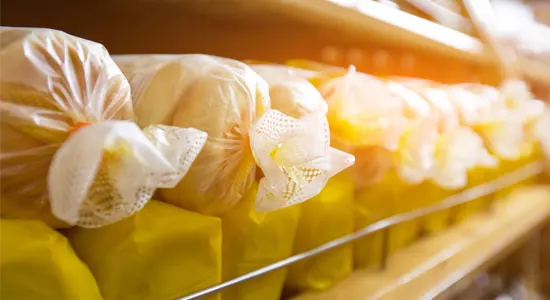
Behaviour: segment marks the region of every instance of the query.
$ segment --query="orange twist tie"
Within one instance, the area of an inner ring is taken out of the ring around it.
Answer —
[[[75,134],[74,133],[80,129],[89,125],[91,125],[91,123],[90,122],[82,121],[77,121],[79,122],[75,122],[73,126],[69,128],[68,132],[70,137],[71,135]]]

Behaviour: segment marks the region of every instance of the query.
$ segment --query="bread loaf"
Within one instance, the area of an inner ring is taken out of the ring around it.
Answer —
[[[191,210],[213,215],[223,215],[242,199],[256,177],[256,168],[260,168],[263,174],[257,197],[257,208],[261,210],[272,210],[306,200],[321,191],[324,178],[332,173],[327,171],[316,181],[308,182],[315,188],[288,190],[303,174],[293,177],[287,171],[303,172],[291,167],[295,162],[294,151],[312,139],[324,139],[317,150],[323,152],[323,168],[328,168],[329,142],[324,135],[313,135],[310,122],[314,122],[323,128],[323,114],[312,116],[308,119],[298,120],[275,110],[270,110],[270,99],[267,83],[247,65],[231,59],[202,55],[152,56],[118,56],[114,58],[134,86],[143,85],[135,101],[138,121],[143,127],[152,119],[159,120],[173,126],[197,128],[208,133],[209,139],[190,172],[175,189],[164,189],[160,191],[161,199]],[[155,91],[168,89],[167,98],[159,98]],[[179,70],[171,69],[175,64],[179,64]],[[308,141],[297,136],[308,136]]]
[[[0,75],[0,113],[2,130],[0,156],[2,165],[0,191],[3,206],[2,217],[39,217],[55,227],[61,222],[54,222],[48,206],[55,217],[68,225],[96,227],[117,221],[132,214],[146,203],[156,187],[173,185],[181,178],[204,142],[204,133],[165,127],[151,127],[142,132],[132,121],[134,117],[129,84],[102,45],[75,37],[56,30],[1,27],[0,34],[2,39]]]

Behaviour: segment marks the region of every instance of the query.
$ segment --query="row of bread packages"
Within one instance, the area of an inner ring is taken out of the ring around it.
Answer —
[[[291,255],[300,210],[299,203],[318,195],[331,177],[354,163],[354,156],[330,147],[330,135],[322,99],[312,86],[317,107],[294,108],[293,100],[271,103],[268,83],[243,62],[205,55],[111,57],[102,45],[49,29],[1,28],[1,114],[2,285],[2,298],[11,299],[173,299]],[[277,298],[285,277],[278,275],[277,283],[265,285],[267,295]],[[245,289],[246,297],[258,298]],[[240,297],[238,293],[223,298]]]
[[[543,103],[533,99],[523,83],[513,80],[500,89],[478,85],[442,86],[431,82],[401,78],[381,79],[354,71],[291,60],[287,66],[238,61],[205,55],[136,55],[110,56],[101,45],[51,30],[1,28],[1,143],[2,257],[2,296],[8,299],[173,299],[249,272],[341,237],[383,218],[436,203],[447,196],[538,160],[548,147],[549,115]],[[279,299],[284,287],[294,291],[323,290],[351,273],[355,266],[366,267],[380,263],[382,243],[373,236],[348,247],[343,247],[228,289],[212,299]],[[448,224],[449,211],[391,228],[390,251],[394,251],[414,240],[421,230],[436,231]],[[484,202],[477,201],[460,209],[461,218],[479,209]]]

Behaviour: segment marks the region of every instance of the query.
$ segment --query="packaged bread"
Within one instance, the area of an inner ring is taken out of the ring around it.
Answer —
[[[528,163],[540,159],[540,150],[537,146],[541,140],[535,137],[533,130],[540,117],[544,115],[545,105],[541,102],[533,98],[524,83],[516,81],[506,81],[500,89],[476,84],[460,85],[451,88],[451,94],[462,115],[463,121],[476,131],[483,139],[488,149],[499,161],[498,167],[492,170],[487,170],[476,177],[480,180],[472,180],[472,184],[477,184],[491,180],[517,169]],[[520,183],[489,197],[499,197],[517,187]]]
[[[89,269],[78,257],[65,237],[39,220],[7,219],[0,219],[0,267],[2,271],[0,295],[1,299],[32,299],[55,300],[103,300],[96,282]]]
[[[85,227],[97,227],[113,223],[129,216],[143,207],[157,187],[172,187],[181,179],[205,142],[206,134],[197,130],[153,124],[142,130],[135,124],[129,84],[102,45],[72,36],[56,30],[1,27],[0,34],[2,39],[0,75],[1,150],[0,193],[3,208],[1,214],[5,218],[38,218],[55,227],[77,225]]]
[[[523,139],[520,144],[521,146],[521,151],[518,159],[514,161],[506,161],[502,167],[509,172],[516,170],[530,163],[547,158],[542,147],[546,141],[547,135],[538,130],[538,125],[544,118],[548,110],[548,108],[545,102],[535,99],[526,83],[520,80],[506,80],[499,88],[501,97],[512,112],[512,117],[520,120],[521,128],[523,135]],[[537,183],[538,176],[533,176],[508,188],[497,194],[497,197],[503,198],[513,189],[519,186]]]
[[[318,195],[300,205],[301,214],[297,226],[297,230],[293,243],[293,254],[298,254],[316,247],[353,232],[353,180],[348,172],[343,172],[329,180],[322,192]],[[253,70],[266,80],[269,86],[272,108],[280,111],[292,117],[299,118],[315,112],[327,113],[327,105],[318,90],[305,78],[314,74],[306,70],[279,65],[256,64],[252,66]],[[351,246],[336,249],[327,253],[298,262],[290,266],[285,286],[290,292],[300,292],[312,290],[324,290],[351,273],[353,265]],[[317,130],[326,130],[322,127],[317,126]]]
[[[390,81],[384,83],[389,92],[387,98],[399,101],[402,105],[403,115],[407,120],[402,134],[399,139],[397,148],[392,153],[390,167],[378,181],[357,192],[355,216],[356,228],[361,228],[380,220],[396,214],[403,213],[419,208],[423,205],[423,200],[429,190],[429,182],[431,171],[435,164],[435,150],[438,138],[437,125],[431,107],[422,97],[400,84]],[[418,219],[392,226],[389,230],[388,248],[384,244],[384,232],[378,232],[356,242],[354,250],[356,266],[366,268],[377,268],[381,266],[384,255],[384,249],[392,253],[416,239],[420,229]]]
[[[134,215],[119,222],[99,228],[70,228],[66,233],[77,254],[89,267],[96,279],[104,300],[126,299],[131,300],[176,299],[221,282],[221,247],[222,239],[220,218],[201,215],[152,199],[145,207]],[[213,296],[205,299],[217,299],[220,297]]]
[[[427,206],[437,203],[467,187],[469,175],[477,169],[479,173],[497,167],[498,160],[490,154],[481,137],[471,128],[461,123],[459,112],[453,104],[451,97],[447,92],[445,87],[432,82],[421,80],[399,79],[399,83],[421,96],[429,105],[436,122],[438,137],[434,150],[434,164],[430,176],[433,186],[425,187],[432,192],[426,194],[434,197],[424,197],[425,202],[419,206]],[[425,229],[429,234],[438,231],[446,227],[452,221],[451,210],[443,210],[427,217],[424,222]]]
[[[505,106],[499,104],[499,90],[493,87],[474,84],[462,84],[449,86],[444,90],[447,91],[452,104],[458,112],[461,124],[474,130],[482,139],[487,149],[497,161],[496,165],[491,167],[479,167],[472,170],[469,174],[466,189],[480,185],[495,179],[504,174],[503,165],[507,157],[513,157],[519,155],[521,142],[523,134],[519,129],[519,124],[515,118],[511,118]],[[455,217],[457,221],[463,220],[475,213],[488,207],[494,198],[495,194],[489,194],[461,205],[456,211]],[[507,134],[509,138],[504,138]]]
[[[163,200],[193,211],[221,217],[223,230],[223,279],[228,280],[288,257],[291,253],[300,207],[291,205],[304,201],[320,193],[329,178],[353,163],[353,157],[330,147],[327,122],[322,109],[321,98],[310,100],[310,96],[315,89],[304,90],[296,86],[271,89],[265,81],[246,64],[228,59],[204,55],[145,55],[141,56],[116,56],[115,60],[136,90],[142,91],[133,98],[140,126],[147,126],[151,120],[174,126],[192,126],[208,132],[209,139],[186,178],[174,189],[161,191],[159,195]],[[277,299],[280,295],[285,276],[283,270],[228,289],[221,294],[223,299]],[[270,95],[271,91],[279,100],[271,110]],[[164,90],[160,99],[155,90]]]
[[[331,128],[331,136],[334,144],[356,155],[356,163],[350,170],[353,177],[353,187],[355,191],[354,212],[354,224],[356,229],[361,229],[380,219],[391,216],[397,207],[405,207],[397,192],[403,184],[397,173],[402,170],[395,167],[399,159],[397,151],[403,135],[413,133],[407,133],[408,123],[406,107],[400,99],[392,95],[391,89],[379,78],[355,71],[353,67],[346,71],[314,63],[295,61],[289,63],[294,66],[305,67],[318,73],[309,80],[315,84],[328,104],[328,117]],[[372,249],[382,249],[379,239],[372,235],[356,242],[354,252],[357,264],[365,266]],[[408,160],[402,169],[406,176],[415,176],[413,171],[418,160]]]
[[[293,254],[302,253],[349,234],[353,233],[354,229],[353,215],[354,181],[349,172],[342,172],[329,180],[322,192],[318,195],[300,205],[301,212],[293,247]],[[290,293],[325,290],[349,275],[353,270],[353,245],[346,245],[292,264],[289,268],[286,283],[286,288]]]
[[[268,212],[259,212],[254,209],[254,205],[258,191],[258,182],[254,181],[244,198],[222,218],[223,238],[222,263],[222,280],[226,281],[248,273],[277,262],[288,257],[292,254],[294,239],[300,213],[300,205],[295,205]],[[287,269],[280,269],[225,289],[221,294],[221,300],[267,299],[277,300],[281,298],[283,287],[287,273]]]
[[[230,59],[205,55],[153,55],[133,56],[115,56],[116,61],[132,85],[143,85],[142,92],[134,97],[134,103],[137,113],[138,123],[144,126],[155,116],[156,121],[174,126],[197,128],[208,133],[208,140],[187,176],[174,188],[159,190],[163,200],[191,210],[211,215],[223,215],[242,199],[256,178],[260,178],[255,210],[269,211],[302,202],[318,194],[331,176],[353,163],[353,157],[331,147],[329,137],[311,128],[311,124],[320,124],[326,129],[326,119],[323,113],[316,113],[297,119],[270,108],[269,88],[265,81],[244,63]],[[150,89],[162,82],[172,84],[173,90],[161,103]],[[163,73],[172,79],[161,80],[157,75]],[[173,66],[179,66],[177,72],[169,72],[166,68],[178,68]],[[256,176],[258,166],[262,173]]]

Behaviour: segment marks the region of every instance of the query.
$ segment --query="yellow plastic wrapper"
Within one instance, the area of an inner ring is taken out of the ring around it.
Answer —
[[[300,207],[286,207],[302,202],[319,194],[330,177],[353,163],[353,157],[330,147],[327,122],[320,102],[321,98],[308,100],[313,89],[306,90],[299,84],[269,85],[247,65],[228,59],[203,55],[145,56],[117,56],[115,60],[138,92],[133,96],[140,126],[147,126],[150,121],[177,126],[192,126],[208,133],[210,138],[189,173],[175,189],[163,190],[160,195],[163,200],[200,213],[221,216],[223,225],[223,280],[229,280],[285,258],[291,254]],[[286,273],[281,271],[226,290],[222,294],[222,299],[279,299]],[[271,110],[270,93],[278,99]]]
[[[6,300],[15,299],[68,300],[102,300],[97,284],[88,267],[77,257],[66,238],[56,231],[48,227],[44,222],[37,220],[0,219],[0,267],[2,274],[0,278],[0,297]]]
[[[425,187],[430,191],[426,191],[423,206],[428,206],[439,202],[465,188],[468,183],[468,175],[475,172],[475,169],[489,169],[497,166],[498,160],[489,153],[481,137],[469,127],[461,124],[459,110],[454,106],[450,95],[442,87],[426,81],[418,80],[400,80],[400,82],[419,95],[430,105],[431,115],[436,122],[438,136],[433,153],[434,157],[434,164],[429,175],[433,185]],[[427,233],[432,233],[442,230],[452,221],[451,210],[444,210],[428,216],[425,220],[424,228]]]
[[[440,188],[430,182],[431,176],[436,165],[436,154],[437,144],[440,136],[437,125],[438,120],[432,106],[420,95],[404,85],[394,81],[387,81],[386,83],[392,95],[403,102],[405,116],[408,121],[406,129],[400,139],[398,148],[395,152],[393,171],[386,176],[380,186],[382,191],[375,192],[390,195],[394,207],[390,215],[383,215],[378,217],[386,217],[396,214],[406,213],[424,206],[435,199],[439,199]],[[412,220],[392,227],[388,232],[389,236],[388,240],[387,251],[391,254],[417,239],[422,229],[420,220]],[[369,260],[365,265],[369,267],[381,265],[383,245],[374,245],[372,254],[367,256]],[[379,233],[377,240],[381,240],[383,233]],[[392,185],[392,181],[398,183]],[[399,186],[395,189],[391,186]]]
[[[129,84],[102,45],[75,37],[56,30],[1,27],[0,34],[2,41],[0,79],[0,191],[2,209],[1,216],[5,218],[39,218],[54,227],[72,226],[99,227],[113,223],[131,215],[143,207],[157,187],[172,187],[180,180],[206,140],[206,134],[197,130],[153,125],[142,130],[135,124]]]
[[[355,155],[356,163],[350,170],[355,191],[354,212],[354,228],[361,229],[380,219],[394,214],[397,209],[402,209],[404,205],[394,192],[400,189],[404,184],[393,170],[396,159],[396,154],[402,135],[406,130],[408,122],[404,105],[400,100],[392,96],[390,90],[383,81],[372,76],[354,71],[353,67],[347,70],[307,61],[288,61],[289,65],[310,70],[316,72],[314,76],[306,74],[305,76],[318,88],[328,104],[328,117],[331,127],[331,136],[335,145]],[[366,266],[371,250],[381,248],[381,240],[370,236],[356,242],[354,250],[356,264],[360,266]],[[394,234],[397,240],[402,239],[402,234]]]
[[[337,72],[329,68],[327,72],[333,72],[333,76],[319,76],[318,87],[328,104],[328,117],[331,124],[331,133],[336,145],[342,144],[344,149],[355,154],[357,163],[351,170],[354,178],[355,195],[354,208],[354,227],[358,230],[381,219],[407,210],[409,206],[408,200],[403,201],[399,194],[410,186],[397,175],[395,168],[398,161],[399,149],[403,135],[408,134],[409,122],[407,115],[407,108],[402,101],[393,95],[389,87],[381,80],[369,75],[360,73],[351,68],[347,74],[339,76]],[[381,241],[376,234],[359,241],[355,244],[355,265],[366,267],[374,252],[382,247]],[[415,230],[411,224],[406,224],[392,228],[392,244],[398,244],[414,235]]]
[[[294,253],[298,254],[324,244],[353,232],[354,228],[353,216],[354,184],[349,172],[342,172],[328,181],[327,185],[319,195],[301,205],[301,214],[294,244]],[[296,263],[290,266],[286,285],[290,292],[319,291],[327,289],[350,274],[353,270],[353,245],[347,245]]]
[[[294,254],[298,254],[316,247],[353,232],[353,179],[346,171],[330,179],[320,194],[300,205],[302,210],[294,243]],[[285,113],[292,117],[299,118],[317,111],[326,113],[328,108],[326,103],[317,89],[304,78],[314,74],[308,71],[285,66],[269,65],[254,65],[253,69],[266,80],[270,87],[270,92],[272,107]],[[350,245],[330,252],[317,257],[313,257],[293,265],[289,268],[286,288],[292,292],[302,292],[312,290],[324,290],[351,273],[353,264],[353,258]]]
[[[468,172],[479,165],[484,166],[494,165],[496,161],[486,150],[482,140],[475,132],[459,123],[458,117],[446,95],[422,81],[401,79],[394,79],[386,83],[393,96],[401,100],[404,106],[404,113],[408,120],[407,126],[394,153],[394,163],[391,171],[387,173],[379,183],[373,185],[357,194],[368,204],[357,210],[358,228],[392,215],[404,213],[435,204],[466,186]],[[420,222],[416,220],[392,226],[387,233],[376,233],[366,239],[364,244],[357,243],[356,261],[359,266],[368,267],[380,266],[385,254],[381,252],[385,249],[391,254],[414,241],[422,230],[432,233],[442,229],[450,222],[450,211],[443,211],[429,216]],[[389,234],[387,248],[383,244],[384,234]],[[384,210],[376,210],[383,202],[389,207]],[[359,215],[368,216],[370,213],[370,219]]]
[[[238,206],[234,207],[234,211],[229,212],[223,219],[223,279],[228,280],[251,272],[288,257],[292,254],[293,245],[300,214],[300,206],[296,205],[270,212],[258,212],[253,209],[258,189],[257,181],[252,186]],[[222,299],[272,299],[276,300],[280,299],[287,272],[285,268],[260,276],[249,281],[229,288],[222,292]]]
[[[509,172],[520,168],[531,162],[538,161],[543,158],[544,152],[541,146],[547,136],[541,128],[537,125],[544,117],[548,110],[546,104],[542,101],[534,99],[534,98],[525,82],[518,80],[508,80],[500,87],[501,99],[510,110],[513,117],[519,119],[520,127],[522,135],[519,152],[519,158],[512,161],[507,161],[503,164],[503,168]],[[531,177],[499,193],[496,197],[504,198],[513,189],[523,185],[532,184],[537,182],[537,177]]]
[[[462,122],[475,130],[484,140],[487,148],[499,161],[498,167],[489,169],[478,169],[470,174],[469,188],[497,178],[505,174],[515,170],[529,163],[540,159],[540,152],[536,146],[540,139],[536,138],[537,134],[531,131],[537,126],[533,126],[546,109],[542,102],[533,99],[524,84],[520,82],[511,81],[505,83],[501,89],[474,84],[454,86],[451,89],[455,104],[461,114]],[[486,208],[493,198],[500,198],[516,187],[536,179],[532,178],[522,183],[517,184],[496,193],[471,202],[465,205],[466,210],[462,210],[459,220],[481,209]]]
[[[220,218],[201,215],[159,201],[151,200],[145,207],[134,215],[114,224],[99,228],[74,228],[67,230],[66,234],[78,255],[89,267],[96,279],[102,295],[105,300],[115,299],[142,300],[175,299],[215,284],[221,280],[221,250],[222,244],[221,222]],[[205,299],[220,299],[216,295]]]

